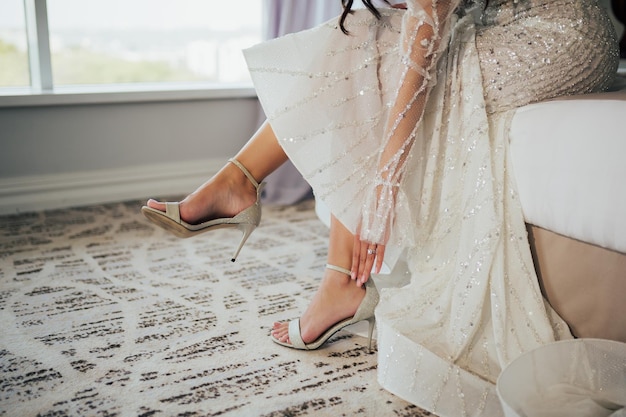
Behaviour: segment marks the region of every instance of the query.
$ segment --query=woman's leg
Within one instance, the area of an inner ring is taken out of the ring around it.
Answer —
[[[192,224],[220,217],[232,217],[251,205],[256,201],[256,189],[239,168],[228,162],[218,173],[181,201],[180,208],[181,218],[185,221]],[[285,162],[287,157],[279,143],[269,123],[266,121],[238,153],[235,157],[252,175],[259,182]],[[164,204],[150,199],[147,206],[160,210],[165,211]]]
[[[336,323],[346,318],[352,317],[361,303],[365,295],[365,289],[356,285],[348,275],[331,269],[326,269],[321,284],[307,309],[300,319],[301,336],[305,343],[310,343],[317,339],[323,332]],[[329,264],[341,267],[349,270],[352,262],[352,249],[355,237],[333,216],[331,220],[328,253],[327,259]],[[288,322],[278,322],[273,325],[272,336],[283,342],[288,342]]]

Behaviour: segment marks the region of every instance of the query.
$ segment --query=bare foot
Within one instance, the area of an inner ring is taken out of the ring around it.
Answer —
[[[313,342],[330,327],[342,320],[354,316],[365,295],[365,289],[354,285],[353,281],[345,274],[327,268],[320,286],[307,309],[300,319],[300,326],[302,341],[307,344]],[[284,343],[290,343],[288,332],[289,322],[275,322],[271,334],[278,340]]]
[[[180,209],[181,219],[190,224],[195,224],[218,218],[232,217],[256,202],[256,191],[253,185],[237,167],[229,163],[222,168],[219,172],[180,202]],[[150,207],[165,212],[165,204],[151,199],[146,203]]]

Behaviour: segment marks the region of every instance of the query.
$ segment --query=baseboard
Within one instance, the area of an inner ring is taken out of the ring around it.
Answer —
[[[0,179],[0,215],[20,213],[139,199],[150,197],[185,194],[193,190],[221,168],[225,161],[221,159],[209,159],[116,169],[82,172]]]

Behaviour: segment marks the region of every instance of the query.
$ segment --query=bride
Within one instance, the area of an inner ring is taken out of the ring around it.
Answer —
[[[352,11],[352,0],[343,0],[344,13],[338,18],[310,30],[269,41],[244,51],[267,121],[223,169],[179,203],[148,202],[142,210],[149,219],[183,238],[221,227],[238,227],[244,235],[232,261],[260,220],[261,180],[288,159],[294,163],[332,213],[327,266],[319,288],[300,320],[275,323],[270,334],[275,343],[303,350],[319,348],[335,331],[363,319],[370,322],[370,344],[374,320],[378,325],[378,369],[381,386],[405,399],[442,416],[475,415],[494,416],[503,413],[493,387],[503,367],[523,353],[556,340],[572,338],[567,326],[545,302],[538,286],[512,172],[508,168],[508,126],[514,110],[523,105],[564,95],[601,91],[610,85],[618,63],[617,41],[610,20],[595,0],[491,0],[486,4],[457,0],[411,0],[401,7],[378,8],[364,0],[368,10]],[[392,267],[401,255],[405,258],[412,278],[409,286],[378,291],[369,274],[379,272],[383,261]]]

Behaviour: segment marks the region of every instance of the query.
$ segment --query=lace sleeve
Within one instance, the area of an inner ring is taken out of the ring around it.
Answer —
[[[435,71],[439,56],[446,48],[451,17],[461,0],[414,0],[407,3],[408,8],[403,18],[402,35],[402,71],[398,84],[396,98],[390,110],[383,143],[385,144],[380,150],[377,175],[363,207],[360,234],[362,240],[383,244],[387,242],[390,228],[393,222],[396,194],[405,170],[405,162],[410,149],[416,139],[416,132],[422,118],[429,91],[435,83]]]

